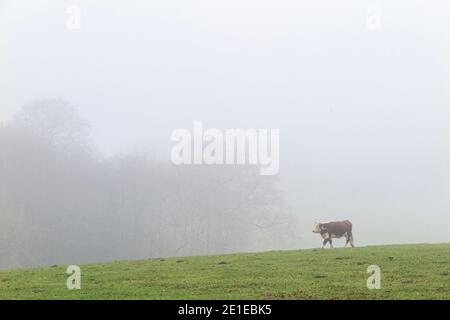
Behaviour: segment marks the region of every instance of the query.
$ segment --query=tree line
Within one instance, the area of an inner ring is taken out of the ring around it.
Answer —
[[[98,152],[90,136],[90,126],[70,103],[55,98],[28,103],[9,121],[0,125],[0,268],[23,267],[64,263],[75,263],[181,255],[197,255],[278,248],[291,240],[295,230],[295,220],[285,207],[276,176],[260,176],[258,167],[247,165],[224,166],[204,165],[175,165],[169,162],[155,161],[152,154],[134,153],[106,158]]]

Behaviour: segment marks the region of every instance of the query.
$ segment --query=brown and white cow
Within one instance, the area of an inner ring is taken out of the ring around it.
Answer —
[[[324,240],[322,249],[324,248],[328,241],[330,243],[330,247],[333,248],[332,239],[335,238],[340,238],[345,236],[346,240],[345,248],[349,243],[354,248],[354,244],[352,232],[352,223],[347,220],[343,221],[337,221],[325,223],[321,223],[315,222],[314,226],[313,233],[320,233],[320,234]]]

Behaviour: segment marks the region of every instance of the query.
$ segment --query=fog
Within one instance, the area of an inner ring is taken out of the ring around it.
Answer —
[[[450,3],[446,1],[290,1],[242,0],[98,1],[22,1],[0,0],[0,268],[22,267],[157,257],[320,247],[322,239],[311,232],[314,221],[352,220],[356,246],[399,243],[450,242]],[[196,120],[213,129],[279,129],[279,173],[261,176],[258,165],[176,165],[171,161],[172,133],[178,129],[192,130]],[[337,239],[336,246],[345,244]]]

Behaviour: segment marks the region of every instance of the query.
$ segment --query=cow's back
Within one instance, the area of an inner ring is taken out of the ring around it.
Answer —
[[[325,223],[323,224],[325,228],[329,233],[334,234],[338,236],[341,236],[347,233],[350,234],[352,233],[352,224],[350,221],[346,220],[344,221],[337,221]]]

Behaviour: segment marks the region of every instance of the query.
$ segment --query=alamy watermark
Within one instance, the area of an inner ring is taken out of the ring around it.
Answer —
[[[174,130],[171,136],[171,141],[178,143],[172,147],[171,158],[172,162],[177,165],[184,164],[229,165],[240,164],[260,165],[260,175],[274,175],[278,173],[279,169],[279,129],[228,129],[222,130],[214,128],[204,130],[202,121],[195,121],[193,127],[192,131],[185,129],[178,129]]]
[[[81,28],[81,9],[79,6],[75,5],[71,5],[66,8],[66,15],[67,13],[66,21],[66,25],[67,29],[72,30],[80,30]]]
[[[81,289],[81,270],[79,266],[75,265],[71,265],[67,268],[66,273],[70,275],[67,279],[66,286],[67,284],[67,289],[71,290],[78,289],[76,290]]]
[[[377,289],[377,290],[381,289],[381,268],[376,265],[372,265],[367,268],[367,273],[371,275],[367,278],[367,288],[370,290]]]
[[[376,5],[371,5],[367,7],[367,14],[366,27],[370,30],[374,31],[378,31],[382,29],[382,10],[380,6]]]

